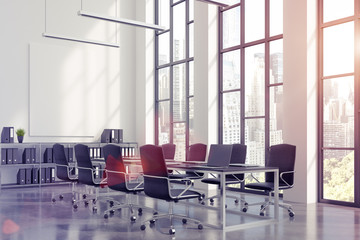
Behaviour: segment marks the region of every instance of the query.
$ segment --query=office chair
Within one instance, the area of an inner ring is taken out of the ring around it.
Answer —
[[[242,144],[233,144],[232,147],[231,153],[230,164],[244,164],[246,159],[246,154],[247,146]],[[238,184],[243,182],[244,180],[244,174],[234,174],[230,175],[226,175],[226,180],[225,184],[227,185],[232,184]],[[214,178],[207,178],[200,180],[204,183],[217,185],[220,187],[221,182],[219,178],[211,174]],[[204,206],[206,200],[209,199],[212,204],[214,202],[214,198],[220,198],[221,196],[222,195],[218,194],[217,195],[209,197],[205,199],[201,202]],[[240,200],[243,204],[244,203],[243,211],[246,212],[248,203],[244,201],[246,200],[241,199]],[[229,198],[234,198],[236,204],[240,202],[238,197],[232,196],[230,194]]]
[[[78,181],[78,176],[73,174],[72,173],[75,168],[70,166],[66,158],[64,146],[60,144],[54,144],[53,147],[53,156],[55,161],[56,171],[56,177],[64,181],[68,181],[72,182],[72,203],[75,203],[75,185]],[[61,201],[64,197],[64,195],[60,193],[59,198]],[[53,202],[57,201],[56,200],[53,196],[52,201]]]
[[[207,144],[198,143],[196,144],[190,145],[188,152],[188,156],[187,157],[186,162],[205,163],[206,162],[206,158]],[[203,178],[204,174],[199,172],[187,171],[186,172],[181,174],[182,173],[173,174],[169,176],[172,179],[176,180],[187,179],[187,184],[189,180],[194,180]]]
[[[279,190],[284,190],[292,188],[294,184],[294,172],[296,150],[296,146],[291,145],[287,144],[281,144],[277,145],[270,146],[269,159],[264,166],[269,167],[275,167],[279,168]],[[250,189],[261,190],[268,194],[269,198],[265,202],[259,203],[249,204],[249,206],[261,204],[260,215],[263,217],[267,207],[274,204],[271,200],[272,193],[274,192],[274,177],[273,173],[265,173],[265,182],[260,182],[256,177],[252,176],[256,181],[255,183],[250,183],[245,185],[245,187]],[[279,207],[286,208],[288,211],[290,217],[294,217],[294,212],[291,205],[282,203],[283,204],[279,204]]]
[[[133,208],[137,206],[139,215],[141,215],[143,209],[148,207],[142,207],[138,205],[132,203],[131,196],[132,195],[128,193],[136,194],[139,192],[144,190],[143,181],[138,182],[130,181],[132,177],[138,177],[141,175],[137,173],[133,174],[127,173],[125,167],[122,156],[122,147],[110,144],[103,147],[104,156],[106,161],[106,166],[105,170],[107,179],[107,184],[110,189],[127,193],[126,196],[126,203],[124,204],[118,203],[114,205],[114,201],[110,201],[111,208],[104,212],[104,217],[105,219],[109,217],[109,213],[111,216],[116,210],[124,208],[129,208],[132,215],[133,213]],[[137,216],[133,215],[130,218],[131,222],[135,222]],[[156,214],[158,212],[154,211],[152,212]]]
[[[176,149],[176,145],[172,143],[166,143],[168,144],[164,144],[160,147],[162,147],[163,154],[165,159],[168,160],[174,160],[175,156]]]
[[[77,144],[74,148],[75,152],[75,156],[77,161],[78,175],[78,182],[86,185],[87,186],[100,187],[100,185],[104,183],[99,179],[95,179],[95,177],[98,171],[102,171],[105,169],[96,169],[92,164],[91,158],[90,157],[89,150],[88,146],[81,144]],[[89,195],[87,194],[83,194],[83,197],[84,201],[86,207],[90,201],[91,199],[95,204],[99,195],[98,190],[98,188],[96,188],[96,192],[95,196],[94,194]],[[93,211],[97,211],[96,206],[93,206]],[[74,205],[75,210],[78,206],[78,204],[74,204]]]
[[[163,154],[161,147],[153,145],[145,145],[140,148],[140,152],[141,160],[143,168],[144,176],[144,191],[146,195],[153,198],[165,200],[169,202],[169,210],[168,214],[162,215],[157,215],[153,216],[150,220],[150,224],[155,224],[155,220],[162,218],[166,218],[170,219],[170,225],[169,234],[171,235],[175,234],[175,230],[173,226],[173,218],[180,218],[184,224],[189,220],[194,222],[198,225],[198,229],[202,229],[203,226],[199,220],[193,219],[183,215],[178,215],[173,213],[173,202],[185,199],[197,198],[202,195],[198,191],[189,190],[190,186],[186,188],[171,188],[168,173]],[[146,226],[145,227],[145,220],[140,227],[141,230],[145,230]]]

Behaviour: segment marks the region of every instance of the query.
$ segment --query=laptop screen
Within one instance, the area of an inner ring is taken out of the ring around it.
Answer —
[[[228,167],[230,163],[231,158],[232,148],[233,146],[229,144],[230,145],[222,144],[213,144],[210,146],[210,150],[207,163],[207,166],[216,167]]]

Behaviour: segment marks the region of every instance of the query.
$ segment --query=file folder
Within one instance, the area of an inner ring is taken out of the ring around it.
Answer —
[[[19,150],[18,148],[13,148],[12,152],[13,164],[18,164],[20,163]]]
[[[32,168],[32,184],[37,184],[40,182],[38,181],[39,175],[39,168]]]
[[[45,181],[46,183],[50,183],[51,181],[51,169],[49,168],[45,168]]]
[[[36,148],[31,148],[30,151],[31,163],[36,163]]]
[[[6,148],[2,148],[1,151],[1,165],[3,165],[7,164],[7,160],[6,162],[7,156],[7,149]]]
[[[31,184],[32,182],[32,168],[26,168],[25,171],[25,184]]]
[[[110,143],[111,141],[111,129],[104,129],[101,135],[101,143]]]
[[[50,170],[51,175],[50,182],[53,183],[55,182],[55,168],[53,167],[51,167]]]
[[[14,143],[14,128],[12,127],[3,127],[1,135],[1,142],[4,143]]]
[[[119,143],[119,133],[118,129],[112,129],[111,132],[111,143]]]
[[[118,143],[123,143],[123,129],[118,129]]]
[[[11,148],[7,148],[7,164],[13,164],[13,149]]]
[[[45,169],[47,168],[41,168],[40,171],[40,181],[41,183],[45,183],[46,181],[46,170]]]
[[[55,162],[53,160],[53,149],[51,148],[46,148],[44,154],[44,163],[51,163]]]
[[[25,176],[26,172],[25,174],[25,169],[19,169],[17,175],[17,184],[22,185],[26,184],[25,183]]]
[[[23,161],[23,163],[26,164],[30,164],[31,162],[31,149],[29,148],[25,148],[23,152],[23,157],[22,155]]]

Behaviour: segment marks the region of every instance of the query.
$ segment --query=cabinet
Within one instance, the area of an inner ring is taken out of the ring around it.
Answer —
[[[7,188],[43,186],[66,183],[56,177],[56,169],[53,157],[52,149],[53,143],[47,142],[49,143],[0,143],[0,150],[1,163],[0,168],[0,183],[2,188]],[[81,143],[89,146],[89,152],[92,159],[99,161],[104,161],[102,153],[102,147],[108,143],[93,143]],[[122,143],[115,143],[123,148],[123,157],[133,157],[138,156],[138,144],[135,142],[124,142]],[[68,161],[76,167],[76,161],[74,147],[77,143],[59,143],[64,145]]]

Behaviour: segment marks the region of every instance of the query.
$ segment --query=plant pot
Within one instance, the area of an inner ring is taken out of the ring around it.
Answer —
[[[17,136],[18,142],[20,143],[24,142],[23,141],[24,136]]]

